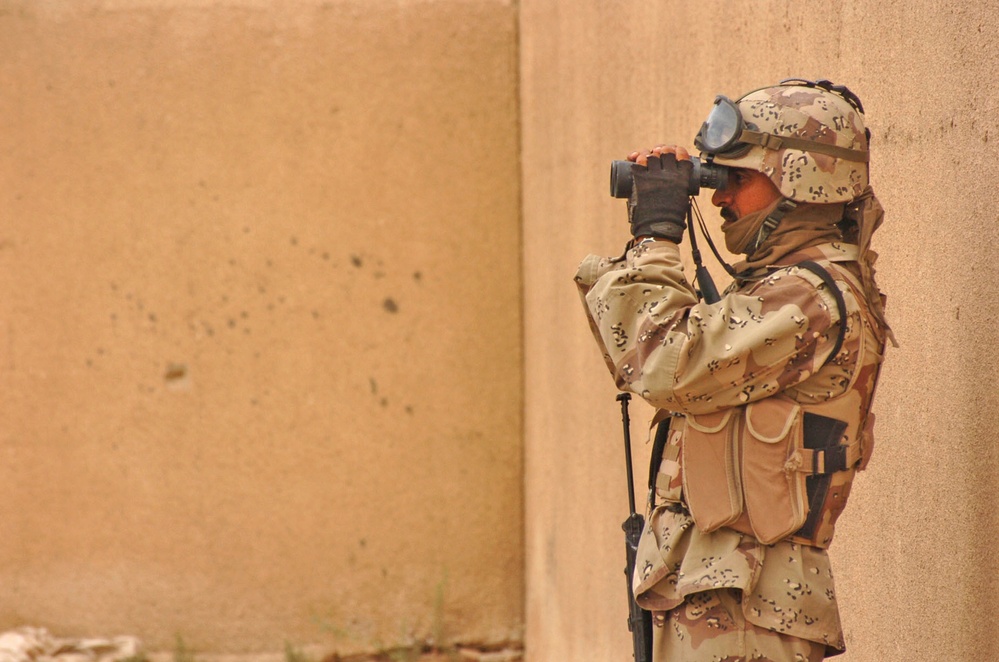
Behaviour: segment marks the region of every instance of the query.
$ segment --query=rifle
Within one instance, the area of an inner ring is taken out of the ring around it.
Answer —
[[[630,421],[628,406],[631,396],[627,393],[620,393],[616,398],[621,404],[623,424],[630,514],[621,526],[625,533],[626,547],[626,566],[625,571],[627,586],[629,610],[628,627],[632,634],[635,662],[652,662],[652,621],[650,612],[639,607],[635,600],[632,584],[632,578],[635,570],[638,545],[644,525],[644,517],[636,512],[635,503],[630,436]]]

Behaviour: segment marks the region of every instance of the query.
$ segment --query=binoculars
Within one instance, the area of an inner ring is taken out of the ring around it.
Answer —
[[[693,167],[687,189],[688,195],[697,195],[701,187],[715,189],[725,188],[728,181],[728,167],[707,162],[703,163],[696,157],[690,157]],[[633,188],[632,167],[634,163],[630,161],[615,160],[611,162],[610,193],[613,198],[630,198]]]

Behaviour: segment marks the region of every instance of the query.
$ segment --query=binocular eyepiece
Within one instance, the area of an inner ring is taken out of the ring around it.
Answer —
[[[697,157],[690,157],[693,165],[687,190],[688,195],[697,195],[701,187],[715,189],[725,188],[728,181],[728,167],[714,164],[709,162],[702,163]],[[632,167],[634,163],[630,161],[615,160],[611,162],[610,193],[613,198],[630,198],[633,188]]]

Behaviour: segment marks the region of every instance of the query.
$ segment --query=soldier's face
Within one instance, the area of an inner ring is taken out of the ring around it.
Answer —
[[[728,185],[723,189],[716,190],[712,196],[712,203],[717,207],[722,208],[720,214],[725,221],[732,223],[748,214],[764,209],[781,197],[780,192],[769,178],[761,172],[755,170],[740,168],[732,168],[729,174]]]

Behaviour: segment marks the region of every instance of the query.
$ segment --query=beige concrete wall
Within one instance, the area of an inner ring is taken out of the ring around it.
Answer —
[[[826,77],[847,84],[863,98],[873,133],[873,184],[889,215],[876,238],[882,287],[890,294],[889,313],[902,347],[891,353],[878,396],[878,448],[870,470],[860,478],[832,550],[849,649],[844,661],[995,659],[999,649],[992,625],[999,611],[997,490],[999,403],[995,284],[999,279],[999,203],[994,193],[999,172],[999,91],[992,83],[999,72],[999,4],[957,1],[847,2],[738,1],[712,7],[681,1],[564,3],[522,0],[521,44],[525,263],[527,649],[529,660],[629,660],[621,523],[627,511],[616,393],[589,335],[571,279],[578,260],[587,252],[617,254],[627,236],[623,205],[607,195],[608,160],[664,140],[690,145],[716,93],[736,94],[791,76]],[[635,454],[643,464],[649,449],[640,447]]]
[[[519,638],[522,618],[521,347],[516,6],[507,0],[352,0],[276,2],[230,0],[0,1],[0,472],[0,630],[24,624],[47,626],[61,636],[136,633],[150,649],[171,649],[178,635],[194,651],[244,653],[313,646],[318,653],[370,650],[428,638],[492,642]]]

